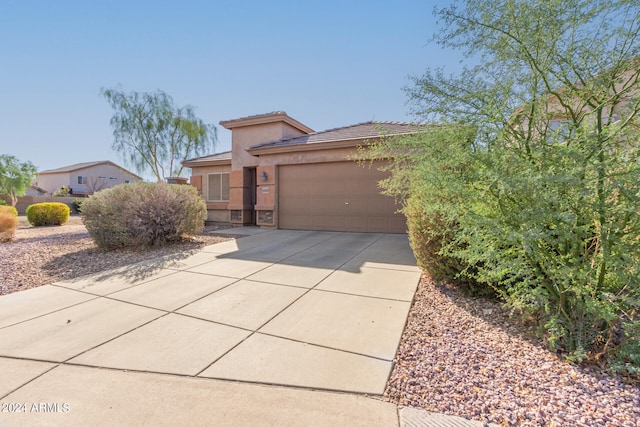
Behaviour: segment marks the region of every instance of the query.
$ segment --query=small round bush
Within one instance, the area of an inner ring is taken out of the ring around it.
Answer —
[[[140,247],[160,245],[170,242],[182,240],[186,235],[195,235],[201,231],[207,216],[206,204],[193,186],[158,183],[122,184],[96,193],[82,203],[81,217],[90,235],[99,247],[105,249],[114,249],[128,247]]]
[[[15,233],[17,226],[17,216],[7,211],[0,210],[0,242],[10,241],[13,237]]]
[[[27,219],[31,225],[36,226],[58,225],[62,225],[68,220],[70,213],[70,209],[66,204],[57,202],[50,202],[46,203],[39,203],[28,206],[26,210]]]
[[[11,214],[15,216],[18,216],[18,212],[16,208],[12,206],[0,206],[0,213],[7,213]]]

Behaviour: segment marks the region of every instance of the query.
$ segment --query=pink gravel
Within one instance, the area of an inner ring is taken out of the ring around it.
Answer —
[[[581,367],[564,361],[537,343],[530,335],[530,329],[510,317],[507,311],[494,301],[466,296],[454,288],[435,284],[424,276],[415,297],[385,393],[385,399],[394,403],[506,426],[611,426],[640,427],[640,386],[592,368]]]
[[[171,254],[184,253],[196,250],[206,245],[228,240],[234,236],[223,237],[214,235],[217,227],[206,227],[202,234],[183,242],[141,250],[127,250],[105,251],[98,249],[86,230],[79,217],[72,217],[64,226],[32,227],[23,219],[12,241],[0,243],[0,296],[40,286],[62,280],[69,279]]]

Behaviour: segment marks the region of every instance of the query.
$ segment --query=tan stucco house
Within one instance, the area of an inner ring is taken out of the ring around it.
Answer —
[[[119,184],[130,183],[143,180],[139,176],[110,161],[95,161],[75,164],[55,169],[42,171],[37,173],[35,185],[50,194],[61,188],[67,187],[71,189],[74,195],[86,195],[98,190],[109,188]]]
[[[384,136],[416,133],[420,126],[416,124],[391,122],[369,122],[317,132],[280,111],[219,122],[232,132],[232,151],[186,160],[183,165],[192,168],[191,184],[197,187],[207,202],[209,220],[229,222],[239,225],[257,225],[263,227],[286,229],[406,233],[406,221],[392,198],[380,194],[378,183],[388,175],[378,170],[379,162],[363,167],[352,159],[358,147]]]

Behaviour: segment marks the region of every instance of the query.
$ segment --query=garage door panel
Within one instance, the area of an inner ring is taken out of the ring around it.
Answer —
[[[392,198],[380,194],[377,182],[386,177],[388,173],[380,172],[375,164],[371,167],[360,167],[356,162],[333,162],[313,164],[279,166],[278,191],[279,204],[278,209],[279,227],[287,229],[402,233],[406,232],[406,223],[403,215],[396,213],[398,208]]]
[[[326,216],[313,216],[312,223],[313,230],[320,230],[343,231],[348,231],[347,227],[346,218],[345,216],[335,215],[328,215]]]
[[[341,198],[322,196],[316,197],[309,197],[307,203],[310,208],[311,214],[316,216],[337,215],[346,215],[344,203]]]
[[[312,216],[308,215],[287,215],[287,229],[302,230],[315,230],[312,226]]]

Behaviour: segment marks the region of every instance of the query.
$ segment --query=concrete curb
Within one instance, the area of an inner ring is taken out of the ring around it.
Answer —
[[[398,411],[399,415],[400,427],[501,427],[495,424],[486,424],[482,422],[470,420],[460,417],[434,413],[424,410],[417,409],[412,407],[405,407],[399,406]]]

